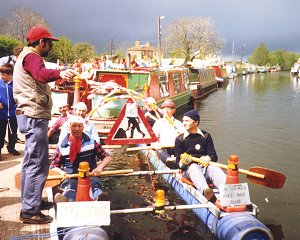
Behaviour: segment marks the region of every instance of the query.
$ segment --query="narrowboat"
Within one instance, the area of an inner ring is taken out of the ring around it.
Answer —
[[[90,113],[90,119],[95,124],[99,134],[108,134],[116,119],[120,113],[128,97],[133,97],[139,100],[145,99],[152,96],[156,101],[159,107],[165,99],[171,98],[178,108],[188,104],[192,109],[194,106],[194,100],[206,95],[217,89],[213,71],[209,69],[195,71],[191,69],[183,67],[173,67],[171,68],[161,68],[157,69],[151,68],[138,68],[127,70],[100,70],[96,71],[96,77],[94,81],[90,81],[83,79],[75,79],[72,81],[56,81],[54,86],[52,86],[52,93],[53,105],[52,114],[58,116],[58,103],[64,101],[68,103],[70,107],[80,101],[85,102]],[[143,105],[142,101],[138,102]]]
[[[203,69],[191,68],[189,69],[190,73],[190,79],[189,77],[190,87],[193,91],[193,96],[195,99],[199,99],[204,97],[217,90],[217,81],[215,73],[213,69]]]

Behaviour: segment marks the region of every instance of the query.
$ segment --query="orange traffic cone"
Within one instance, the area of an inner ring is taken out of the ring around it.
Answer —
[[[228,167],[226,179],[226,184],[238,184],[239,182],[238,164],[239,160],[237,155],[230,155],[228,162]]]
[[[238,163],[239,163],[238,156],[236,155],[230,155],[228,162],[228,167],[226,179],[226,184],[239,184],[239,180]],[[238,212],[245,211],[246,209],[246,205],[232,206],[229,207],[221,206],[220,199],[218,198],[215,204],[217,207],[226,212]]]
[[[90,201],[94,200],[90,197],[90,188],[91,186],[90,181],[89,170],[90,170],[88,162],[82,162],[79,164],[78,175],[78,183],[76,197],[76,201]]]

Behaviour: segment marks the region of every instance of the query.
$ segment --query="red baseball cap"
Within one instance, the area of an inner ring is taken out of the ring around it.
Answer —
[[[38,26],[30,29],[26,36],[28,42],[37,41],[35,40],[44,39],[50,39],[54,41],[58,41],[59,39],[52,36],[49,31],[45,28],[40,26]]]

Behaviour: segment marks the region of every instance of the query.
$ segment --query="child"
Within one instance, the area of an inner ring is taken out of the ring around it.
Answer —
[[[0,69],[0,127],[0,160],[1,158],[1,149],[3,148],[6,134],[6,130],[8,127],[8,147],[7,145],[8,152],[16,156],[21,154],[15,149],[15,145],[17,140],[17,127],[18,127],[15,113],[16,109],[16,104],[13,97],[13,82],[12,84],[13,68],[14,68],[12,64],[7,63],[2,65]]]

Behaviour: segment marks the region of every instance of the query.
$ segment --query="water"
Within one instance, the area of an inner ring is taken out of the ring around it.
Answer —
[[[230,154],[238,154],[241,168],[247,169],[252,166],[259,166],[279,171],[285,174],[287,178],[284,188],[279,190],[270,189],[256,184],[249,183],[251,201],[258,205],[260,209],[259,219],[270,228],[274,235],[275,239],[299,239],[300,213],[299,175],[300,167],[300,79],[291,78],[288,72],[278,72],[244,76],[229,81],[228,85],[210,95],[204,100],[197,104],[201,118],[201,128],[211,132],[221,164],[226,162]]]
[[[219,158],[220,163],[226,164],[230,154],[238,154],[241,168],[247,169],[253,166],[259,166],[282,172],[287,178],[283,189],[272,189],[248,182],[250,191],[251,201],[258,205],[260,210],[258,219],[270,228],[275,239],[299,239],[300,213],[299,203],[300,199],[298,179],[300,167],[300,80],[294,79],[286,72],[249,75],[236,78],[204,99],[195,104],[200,113],[201,119],[200,128],[211,133]],[[112,224],[108,229],[115,239],[215,239],[190,211],[178,211],[174,213],[168,213],[163,217],[159,217],[148,214],[131,214],[120,216],[112,216]],[[103,182],[111,194],[112,204],[115,208],[145,207],[153,204],[153,186],[148,176],[140,178],[108,178]],[[126,168],[132,168],[136,170],[143,170],[148,169],[147,162],[125,152],[115,152],[114,156],[115,160],[112,167],[117,169]],[[167,191],[167,196],[171,204],[184,204],[172,191]],[[177,118],[181,119],[183,113],[188,109],[184,109],[177,113]],[[158,178],[154,178],[154,185],[161,184]],[[247,178],[241,176],[240,180],[245,183]],[[163,186],[167,190],[167,186]]]

